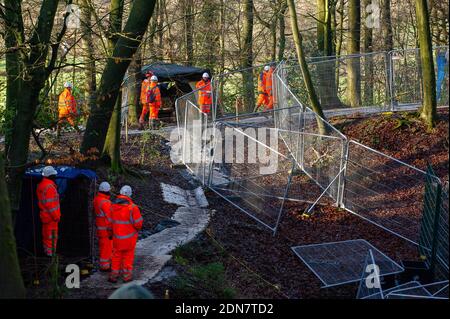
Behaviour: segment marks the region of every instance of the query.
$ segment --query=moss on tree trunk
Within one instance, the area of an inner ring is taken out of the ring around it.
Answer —
[[[91,110],[91,114],[88,120],[80,151],[84,153],[95,147],[99,152],[103,149],[109,124],[122,82],[123,77],[127,69],[134,54],[141,43],[142,39],[147,27],[155,6],[156,0],[134,0],[129,17],[123,31],[124,36],[120,36],[114,48],[112,57],[108,59],[106,66],[103,72],[98,92],[97,101],[95,107]]]
[[[361,19],[360,0],[348,0],[348,29],[347,50],[347,54],[356,54],[360,53],[360,29]],[[348,59],[347,70],[347,97],[351,107],[357,107],[361,106],[361,80],[360,59],[358,57]]]
[[[432,47],[432,42],[429,21],[429,12],[426,0],[415,0],[417,26],[419,41],[420,57],[422,72],[423,102],[420,112],[420,116],[426,124],[428,129],[432,129],[435,125],[437,114],[436,89],[436,83]]]
[[[0,299],[5,298],[25,298],[25,290],[19,266],[13,229],[11,212],[5,180],[4,171],[3,158],[0,154],[0,288]]]
[[[299,62],[303,78],[308,94],[312,109],[323,119],[325,119],[322,108],[316,94],[315,89],[313,85],[308,67],[304,54],[302,46],[302,38],[298,28],[297,15],[294,0],[287,0],[290,14],[291,27],[295,44],[298,61]],[[324,122],[319,118],[317,118],[318,127],[320,133],[325,135],[328,131],[326,126]]]

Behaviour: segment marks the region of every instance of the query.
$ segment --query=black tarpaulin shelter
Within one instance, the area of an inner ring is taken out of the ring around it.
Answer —
[[[145,79],[145,75],[149,70],[158,77],[159,86],[163,100],[163,104],[159,114],[159,118],[175,118],[175,103],[176,99],[193,91],[193,83],[201,80],[203,73],[206,72],[211,75],[209,69],[162,62],[157,62],[143,66],[138,74],[130,74],[127,70],[122,87],[122,109],[127,111],[122,111],[123,118],[128,111],[128,106],[136,104],[135,98],[136,94],[139,95],[142,81]]]
[[[176,81],[184,82],[200,81],[202,77],[202,74],[206,72],[210,74],[209,69],[200,68],[192,66],[186,66],[175,64],[160,62],[155,63],[143,66],[142,69],[141,79],[144,79],[146,72],[150,71],[158,77],[159,82],[178,82]]]
[[[56,182],[60,197],[61,217],[58,234],[57,254],[70,257],[89,257],[92,255],[93,235],[93,226],[92,205],[95,188],[96,173],[90,170],[66,166],[58,166],[54,168],[58,171]],[[21,201],[19,210],[16,214],[15,219],[15,233],[19,254],[32,255],[43,255],[43,250],[41,240],[42,225],[40,220],[38,202],[36,192],[37,186],[42,178],[42,173],[43,166],[29,168],[25,174],[23,181]]]

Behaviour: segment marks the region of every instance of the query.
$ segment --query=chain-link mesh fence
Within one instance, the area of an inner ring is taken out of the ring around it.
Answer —
[[[389,52],[391,79],[390,77],[391,86],[390,86],[393,109],[401,109],[408,106],[421,104],[423,96],[422,80],[420,54],[419,49],[408,49],[406,50],[394,50]],[[436,96],[438,106],[448,106],[449,90],[448,47],[437,47],[433,49],[433,53],[436,81]]]
[[[213,100],[213,110],[214,118],[218,118],[231,115],[237,116],[264,110],[267,103],[261,103],[258,84],[262,75],[265,66],[271,65],[270,74],[272,74],[275,68],[275,64],[271,62],[265,65],[260,65],[226,73],[213,77],[212,82],[213,90],[215,93]],[[266,99],[271,99],[271,95],[269,92]]]
[[[377,265],[376,272],[370,269],[370,274],[380,276],[385,276],[403,271],[402,267],[364,239],[357,239],[344,241],[297,246],[291,248],[294,252],[314,273],[321,281],[324,287],[331,287],[349,283],[361,281],[361,274],[367,264],[367,256],[371,254],[371,265]]]
[[[389,63],[387,53],[383,52],[344,56],[336,58],[334,57],[325,57],[322,59],[309,62],[308,66],[315,89],[322,107],[325,111],[330,110],[346,108],[371,108],[380,111],[389,109],[390,101],[388,75],[388,69]],[[304,84],[301,69],[297,62],[293,61],[288,61],[285,67],[286,71],[287,84],[303,104],[308,105],[309,101],[308,93]]]
[[[424,198],[424,192],[427,173],[389,156],[352,140],[348,144],[348,152],[346,163],[343,204],[346,209],[398,236],[417,244],[419,240],[418,236],[422,214],[422,205]]]
[[[314,205],[326,198],[350,212],[411,243],[418,244],[421,224],[424,220],[422,213],[422,204],[426,202],[425,187],[429,174],[396,159],[347,138],[333,126],[310,109],[301,87],[300,72],[282,62],[275,69],[273,77],[273,88],[274,110],[262,112],[240,108],[238,98],[242,101],[245,88],[239,89],[245,76],[241,71],[213,79],[213,115],[211,121],[196,106],[195,93],[177,101],[177,116],[180,135],[183,139],[183,159],[189,169],[216,193],[248,215],[275,232],[282,218],[286,202],[302,202],[308,204],[306,212],[311,212]],[[389,106],[390,85],[388,79],[392,78],[389,55],[385,53],[346,57],[333,62],[343,65],[337,75],[341,79],[336,82],[341,102],[350,97],[348,86],[350,81],[354,81],[347,72],[355,62],[360,70],[368,70],[368,64],[383,64],[384,74],[374,66],[371,81],[367,81],[368,71],[363,71],[359,82],[361,108],[377,108],[378,112]],[[448,194],[447,199],[435,204],[443,207],[444,214],[440,215],[439,225],[447,225],[447,232],[439,232],[439,259],[448,258]],[[186,143],[186,136],[195,135],[196,129],[200,134],[198,148],[192,151],[190,142]],[[439,271],[443,278],[448,278],[448,262],[439,264]],[[200,159],[200,164],[193,164],[185,159],[194,151]],[[320,88],[325,84],[318,69],[315,84]],[[366,81],[374,94],[369,100],[365,87]],[[314,63],[332,63],[325,59]],[[345,102],[341,107],[349,106],[350,102]],[[247,71],[257,73],[256,68]],[[254,82],[253,96],[256,91]]]
[[[448,279],[448,275],[449,269],[448,265],[449,251],[449,233],[448,194],[443,188],[440,181],[435,175],[431,166],[428,166],[425,186],[424,199],[419,240],[419,251],[427,266],[435,278],[439,280]]]
[[[176,100],[176,111],[178,128],[177,141],[180,151],[180,159],[186,166],[198,179],[204,185],[208,185],[209,172],[211,157],[211,139],[212,141],[211,129],[212,125],[208,114],[203,112],[197,107],[196,102],[197,91],[194,91]]]
[[[217,122],[215,128],[214,155],[214,163],[211,171],[210,188],[231,203],[269,229],[275,231],[282,211],[290,181],[290,177],[294,164],[286,149],[279,148],[279,140],[277,131],[272,128],[258,127],[243,125],[241,126],[237,123]]]
[[[381,287],[380,277],[379,270],[376,266],[376,263],[371,248],[366,257],[362,272],[361,279],[358,288],[356,299],[383,299],[383,291]]]

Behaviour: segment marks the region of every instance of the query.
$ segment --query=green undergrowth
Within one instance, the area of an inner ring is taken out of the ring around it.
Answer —
[[[215,298],[225,299],[234,298],[237,292],[228,280],[224,263],[226,258],[226,253],[218,247],[214,246],[210,242],[202,240],[196,240],[183,246],[177,248],[173,254],[173,260],[177,267],[178,275],[170,280],[169,285],[172,289],[172,295],[176,298],[195,298],[217,299]]]

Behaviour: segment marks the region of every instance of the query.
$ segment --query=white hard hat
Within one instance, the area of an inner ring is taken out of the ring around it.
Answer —
[[[203,72],[202,78],[210,78],[209,74],[206,72],[204,74]]]
[[[153,81],[158,81],[158,80],[157,76],[153,75],[154,76],[151,76],[150,80]]]
[[[130,186],[128,185],[126,185],[122,187],[120,191],[120,194],[126,196],[131,197],[132,193],[132,190]]]
[[[267,65],[264,67],[264,71],[269,71],[270,68],[269,65]]]
[[[53,166],[47,166],[43,168],[42,172],[42,176],[47,177],[51,176],[52,175],[57,175],[57,172]]]
[[[72,83],[67,81],[67,82],[64,83],[64,87],[67,88],[72,88]]]
[[[103,182],[99,185],[99,191],[104,192],[109,192],[111,189],[111,187],[109,183],[105,181]]]

